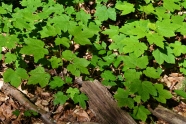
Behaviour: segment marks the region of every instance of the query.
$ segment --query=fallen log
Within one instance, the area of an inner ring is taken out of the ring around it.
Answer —
[[[160,105],[158,105],[154,110],[149,107],[149,109],[153,115],[157,117],[158,118],[160,118],[165,121],[169,123],[170,124],[186,124],[186,118],[168,109]]]
[[[89,98],[88,103],[89,103],[89,107],[96,115],[101,121],[100,123],[103,124],[136,124],[136,123],[130,115],[126,112],[117,106],[117,104],[112,97],[112,96],[109,91],[108,91],[106,87],[105,87],[98,81],[94,81],[92,82],[88,81],[83,81],[82,83],[78,83],[83,85],[82,86],[80,90],[86,94]]]

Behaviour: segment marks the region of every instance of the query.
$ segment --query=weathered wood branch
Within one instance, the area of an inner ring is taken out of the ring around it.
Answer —
[[[6,95],[10,95],[14,97],[17,101],[19,101],[20,104],[25,106],[27,108],[31,110],[35,111],[40,114],[41,114],[41,118],[45,124],[55,124],[55,121],[51,118],[49,113],[38,107],[32,103],[18,90],[7,83],[4,83],[2,87],[1,86],[1,91],[5,93]]]
[[[186,124],[186,118],[168,109],[162,106],[158,105],[154,110],[150,108],[149,109],[153,115],[157,117],[158,118],[160,118],[165,121],[171,124]]]
[[[91,82],[89,81],[83,81],[82,86],[80,90],[86,94],[89,98],[88,104],[89,102],[89,107],[96,115],[101,121],[100,123],[103,124],[136,124],[136,123],[130,115],[126,112],[118,107],[117,104],[112,97],[112,96],[110,93],[100,82],[96,81]]]

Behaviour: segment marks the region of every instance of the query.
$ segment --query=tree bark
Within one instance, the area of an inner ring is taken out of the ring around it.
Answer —
[[[158,105],[154,110],[150,108],[149,109],[153,115],[157,117],[158,118],[160,118],[165,121],[171,124],[186,124],[186,118],[178,114],[177,114],[170,110],[160,105]]]
[[[83,81],[82,84],[82,86],[80,90],[85,93],[89,98],[89,102],[88,100],[89,106],[89,107],[96,115],[101,121],[100,123],[103,124],[136,124],[136,123],[130,115],[126,112],[118,107],[116,102],[113,99],[111,94],[110,93],[100,82],[96,81],[91,82],[89,81]]]

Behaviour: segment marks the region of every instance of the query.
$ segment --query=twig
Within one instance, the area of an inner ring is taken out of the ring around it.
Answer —
[[[41,114],[41,118],[45,124],[55,124],[55,121],[51,118],[49,113],[38,107],[32,103],[18,90],[7,83],[4,83],[2,87],[1,88],[1,89],[5,94],[13,96],[16,100],[18,100],[20,104],[25,106],[27,108],[31,110],[35,111],[40,114]]]

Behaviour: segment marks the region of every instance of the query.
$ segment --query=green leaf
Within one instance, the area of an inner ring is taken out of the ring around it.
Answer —
[[[16,110],[12,112],[12,113],[18,117],[20,113],[20,111],[16,109]]]
[[[155,96],[157,96],[157,92],[156,89],[151,82],[147,81],[143,81],[141,84],[140,90],[138,90],[138,92],[141,97],[141,98],[144,102],[148,100],[150,97],[150,95]]]
[[[153,53],[152,53],[155,59],[158,64],[162,64],[164,61],[168,63],[174,64],[175,62],[175,56],[172,54],[173,52],[170,47],[166,46],[165,49],[163,49],[159,48],[153,51]]]
[[[65,9],[64,11],[64,6],[62,4],[58,4],[54,1],[53,0],[53,5],[48,8],[47,7],[44,11],[43,9],[44,12],[49,11],[50,11],[50,12],[55,14],[55,16],[60,15],[63,13],[64,13]]]
[[[185,60],[181,62],[180,61],[179,66],[181,66],[186,67],[186,60]]]
[[[120,28],[120,32],[124,33],[125,34],[126,34],[131,37],[132,35],[136,37],[138,39],[145,37],[147,35],[149,26],[148,26],[150,22],[149,20],[141,20],[139,21],[135,21],[127,23],[123,26]],[[134,38],[133,36],[132,38]]]
[[[17,57],[15,54],[10,54],[12,53],[8,52],[5,54],[5,63],[8,63],[9,64],[15,61],[16,61]]]
[[[137,79],[136,79],[131,82],[126,82],[123,84],[127,87],[126,88],[130,89],[130,92],[135,93],[139,91],[140,89],[141,91],[141,80]]]
[[[69,50],[66,50],[62,52],[62,56],[64,59],[69,60],[69,61],[74,59],[75,57],[76,59],[76,56],[73,52]]]
[[[151,14],[151,13],[154,13],[154,7],[153,7],[153,4],[152,3],[143,6],[140,6],[139,10],[145,12],[146,14]],[[148,0],[150,2],[150,0]],[[147,1],[147,0],[146,0]],[[147,3],[147,2],[146,2]]]
[[[77,25],[74,23],[76,22],[70,21],[70,17],[65,14],[61,14],[58,16],[54,16],[51,20],[47,21],[51,23],[49,24],[54,24],[54,27],[57,28],[61,29],[64,33],[65,32],[69,29],[75,25]]]
[[[158,97],[154,97],[156,100],[162,103],[166,103],[166,99],[170,99],[172,96],[170,92],[166,90],[163,89],[163,85],[161,84],[154,84],[154,85],[158,92]]]
[[[164,0],[163,3],[163,7],[172,12],[174,12],[176,10],[180,10],[181,8],[181,6],[174,2],[177,2],[174,0]]]
[[[61,87],[66,83],[60,78],[62,77],[56,76],[52,78],[54,79],[49,83],[51,89],[56,89],[57,87]]]
[[[120,56],[118,55],[113,64],[115,68],[119,68],[118,67],[122,61],[122,56]]]
[[[72,98],[73,99],[75,95],[75,94],[79,94],[81,92],[76,88],[71,88],[71,87],[67,89],[66,93],[69,94],[70,98]]]
[[[34,61],[37,62],[38,62],[39,59],[44,58],[44,55],[47,54],[48,54],[48,50],[44,48],[42,47],[44,47],[44,43],[41,41],[36,39],[28,38],[26,40],[25,38],[25,43],[28,45],[24,46],[23,45],[23,49],[22,47],[20,51],[21,54],[32,55],[34,56]]]
[[[170,15],[172,14],[168,13],[167,12],[167,11],[164,7],[160,6],[161,7],[156,7],[155,9],[155,13],[153,14],[155,14],[159,17],[156,19],[160,20],[165,19],[170,19]]]
[[[2,7],[0,7],[0,14],[6,14],[8,12]]]
[[[86,26],[87,24],[89,19],[91,19],[91,18],[90,14],[88,14],[83,10],[81,9],[80,11],[76,13],[76,20],[78,21],[82,21]]]
[[[34,84],[34,85],[39,83],[41,87],[45,87],[48,83],[50,78],[50,75],[49,74],[45,72],[44,68],[40,66],[37,67],[37,68],[29,72],[30,76],[31,75],[28,80],[27,84]]]
[[[145,52],[143,51],[147,50],[147,46],[143,43],[139,42],[137,38],[133,37],[129,38],[126,38],[122,41],[124,45],[127,45],[125,46],[124,46],[123,51],[125,54],[128,53],[134,52],[134,54],[138,57],[140,56]]]
[[[77,68],[79,69],[81,73],[85,74],[89,74],[88,68],[86,67],[81,66]],[[76,65],[75,64],[75,66],[76,66]]]
[[[54,96],[54,102],[53,100],[54,104],[55,105],[59,104],[63,105],[66,101],[67,99],[68,101],[68,97],[67,96],[62,93],[64,92],[58,91]]]
[[[97,25],[93,22],[90,22],[89,24],[88,31],[93,34],[95,35],[96,33],[98,36],[98,32],[100,31],[99,25]]]
[[[112,86],[110,87],[115,86],[118,85],[113,81],[107,80],[103,80],[101,83],[105,86]]]
[[[97,0],[97,4],[98,3],[104,2],[105,3],[109,1],[107,0]]]
[[[177,30],[178,33],[179,31],[182,35],[186,35],[186,23],[183,23],[180,29]]]
[[[79,68],[75,67],[77,66],[73,64],[69,64],[67,67],[68,72],[69,71],[74,75],[78,77],[80,76],[80,70],[77,69]]]
[[[151,67],[147,67],[146,70],[143,71],[144,74],[148,77],[156,79],[160,78],[160,74],[162,74],[158,72],[155,68]]]
[[[74,28],[70,29],[69,28],[69,33],[74,36],[74,41],[79,44],[82,45],[90,44],[88,45],[92,44],[89,39],[90,38],[95,34],[92,34],[92,32],[89,32],[88,29],[86,31],[82,30],[83,29],[79,26],[75,26]]]
[[[182,90],[174,90],[175,93],[180,96],[186,99],[186,92]]]
[[[75,58],[73,62],[78,68],[78,66],[81,67],[86,67],[91,63],[89,61],[84,58]]]
[[[11,85],[15,87],[17,87],[21,84],[21,80],[23,80],[28,79],[28,75],[25,69],[21,68],[17,68],[15,71],[10,68],[6,70],[3,75],[3,78],[5,82],[10,82]]]
[[[95,43],[93,43],[94,47],[98,50],[104,49],[104,48],[101,44]]]
[[[69,84],[70,84],[74,83],[72,82],[72,78],[67,76],[65,78],[65,82]]]
[[[33,116],[37,116],[38,114],[38,113],[32,110],[27,110],[25,111],[24,112],[24,116],[29,117]]]
[[[57,37],[54,42],[55,42],[56,45],[60,45],[61,44],[66,47],[69,48],[70,46],[70,40],[68,38],[64,37],[61,38]]]
[[[22,0],[21,3],[22,6],[29,7],[38,7],[43,5],[43,3],[39,0],[32,0],[34,1],[26,0]]]
[[[113,8],[109,7],[107,10],[108,18],[109,18],[114,21],[116,21],[116,13],[115,8]]]
[[[109,45],[109,49],[112,50],[117,50],[120,54],[123,53],[123,49],[125,45],[124,45],[122,41],[125,37],[126,39],[126,35],[120,33],[118,36],[114,36],[113,38],[113,42]]]
[[[112,64],[115,60],[116,55],[115,54],[112,54],[108,55],[102,58],[106,61],[107,65],[108,65]]]
[[[19,18],[15,19],[15,21],[13,23],[13,25],[14,27],[19,29],[22,30],[26,29],[27,30],[31,30],[35,28],[35,26],[30,24],[29,22],[28,24],[24,18]]]
[[[87,74],[89,74],[89,72],[87,68],[87,66],[91,63],[89,61],[83,58],[74,58],[73,62],[71,63],[73,64],[69,64],[67,67],[68,72],[69,71],[74,75],[78,77],[80,76],[80,73]]]
[[[149,110],[144,107],[144,106],[141,105],[139,106],[134,107],[133,114],[131,114],[135,117],[133,118],[139,119],[145,122],[147,118],[147,115],[151,114]]]
[[[135,102],[140,103],[141,103],[141,96],[135,96],[137,97],[133,98]]]
[[[140,77],[142,73],[141,72],[137,72],[135,69],[129,69],[125,71],[124,76],[126,80],[127,81],[132,82],[133,80],[140,79]]]
[[[144,0],[146,3],[147,4],[151,2],[151,0]]]
[[[80,106],[85,109],[86,107],[86,102],[84,101],[88,100],[88,97],[84,94],[78,94],[80,95],[76,94],[75,94],[73,99],[74,103],[79,103]]]
[[[16,47],[17,42],[18,44],[19,38],[18,40],[17,35],[9,35],[5,36],[1,36],[4,37],[5,42],[5,46],[9,49],[17,48]]]
[[[75,12],[74,8],[72,7],[74,6],[67,6],[65,10],[68,15],[74,14]]]
[[[160,35],[156,33],[151,33],[153,34],[148,34],[147,37],[148,42],[151,44],[153,44],[153,43],[163,49],[164,47],[164,41],[163,43],[164,39],[163,36]]]
[[[50,60],[49,60],[51,63],[52,68],[55,69],[53,68],[58,68],[58,67],[63,65],[62,59],[60,58],[55,57],[57,56],[52,56]]]
[[[186,53],[185,48],[186,50],[186,46],[181,44],[181,42],[177,41],[174,42],[176,43],[171,43],[170,46],[171,47],[173,48],[173,52],[175,56],[180,56],[181,54],[185,54]]]
[[[16,44],[17,44],[19,40],[16,35],[12,35],[14,34],[10,35],[6,34],[7,35],[0,34],[0,41],[1,39],[0,46],[3,47],[8,47],[6,48],[11,49],[16,48]]]
[[[130,13],[135,11],[134,5],[125,1],[123,3],[119,2],[117,2],[115,8],[122,11],[121,15],[126,15]]]
[[[186,1],[183,1],[181,4],[182,7],[185,8],[186,8]]]
[[[96,7],[96,11],[94,15],[95,16],[97,16],[98,20],[103,21],[109,20],[107,19],[109,18],[114,21],[116,20],[116,13],[114,8],[108,8],[108,10],[106,6],[101,6],[99,3]]]
[[[180,72],[182,72],[185,76],[186,74],[186,69],[184,68],[180,68]]]
[[[119,90],[117,90],[115,95],[114,96],[115,99],[117,100],[118,104],[119,107],[123,107],[128,106],[126,107],[133,108],[134,106],[134,100],[132,98],[128,98],[129,92],[129,91],[119,88],[117,89]]]
[[[41,38],[43,38],[51,36],[57,36],[55,35],[62,33],[60,32],[61,31],[57,32],[57,28],[53,25],[48,24],[48,25],[42,27],[42,28],[41,32],[40,30]]]
[[[143,69],[144,67],[145,69],[148,63],[148,57],[147,56],[143,56],[138,58],[136,55],[132,54],[128,55],[130,56],[124,56],[123,59],[124,63],[126,67],[127,69],[127,67],[130,68],[138,68],[136,67]]]
[[[33,115],[29,112],[31,111],[26,110],[28,111],[24,111],[24,116],[29,117],[31,117]]]
[[[172,15],[171,18],[171,22],[178,25],[182,26],[184,24],[183,20],[184,22],[184,17],[179,15]]]
[[[119,30],[118,26],[115,26],[109,25],[110,29],[107,29],[101,33],[109,35],[109,38],[113,38],[111,37],[115,36],[119,34]]]
[[[112,81],[116,80],[116,76],[112,73],[112,71],[107,70],[105,71],[101,74],[101,76],[104,80],[108,80]]]
[[[167,19],[162,21],[157,21],[156,24],[157,29],[155,30],[159,33],[158,34],[166,37],[170,37],[175,36],[175,32],[174,34],[175,30],[176,30],[181,26],[175,25],[173,24],[175,23],[171,23],[170,20],[171,19]]]

